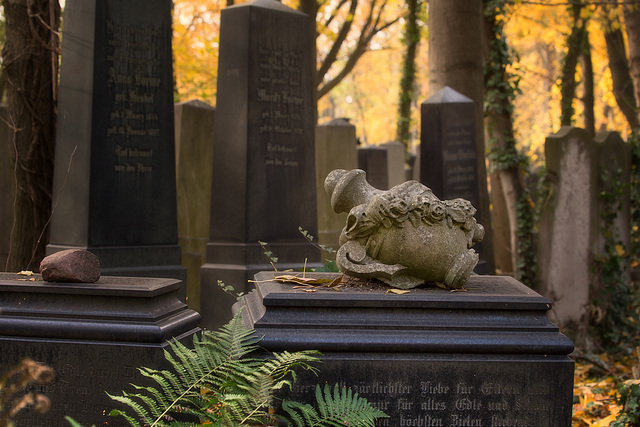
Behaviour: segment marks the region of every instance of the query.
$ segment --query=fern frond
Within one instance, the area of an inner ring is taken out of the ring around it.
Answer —
[[[131,426],[136,427],[141,427],[140,423],[135,419],[126,413],[115,409],[110,411],[109,416],[113,417],[122,416]]]
[[[192,349],[177,341],[170,342],[165,357],[174,370],[156,370],[142,367],[139,372],[153,385],[135,386],[136,392],[110,397],[130,407],[136,418],[116,409],[110,415],[121,415],[133,426],[190,426],[208,424],[223,427],[233,427],[250,424],[264,424],[275,419],[269,412],[275,391],[292,385],[295,380],[294,367],[318,372],[311,364],[319,361],[315,351],[287,352],[272,354],[270,358],[251,358],[250,354],[259,350],[258,339],[254,332],[245,326],[239,313],[218,332],[205,332],[199,337],[195,336]],[[324,393],[318,386],[316,392],[318,410],[310,406],[285,401],[282,405],[298,427],[325,426],[372,426],[375,419],[385,415],[369,406],[365,399],[358,398],[357,394],[335,388],[333,394],[327,386]],[[201,424],[190,422],[188,417],[195,417]]]
[[[349,388],[341,387],[337,384],[333,387],[333,394],[329,385],[325,383],[324,392],[318,384],[315,391],[317,411],[310,405],[287,401],[283,402],[282,408],[294,422],[297,427],[325,427],[332,426],[373,427],[378,418],[388,417],[385,413],[372,407],[365,398],[360,397]]]
[[[134,413],[141,419],[144,424],[148,424],[152,419],[149,413],[145,407],[134,400],[137,396],[136,394],[132,394],[123,392],[123,396],[113,396],[108,393],[106,394],[112,399],[128,406],[133,409]],[[110,417],[113,412],[114,416],[123,415],[132,426],[138,426],[140,425],[136,420],[122,412],[117,410],[110,412]]]
[[[320,415],[316,409],[312,405],[300,403],[300,402],[285,400],[282,404],[282,408],[289,416],[296,427],[303,427],[311,425],[319,419],[320,419]]]

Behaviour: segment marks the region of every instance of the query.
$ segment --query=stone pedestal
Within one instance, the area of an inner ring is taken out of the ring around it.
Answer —
[[[111,409],[122,407],[104,393],[122,394],[122,390],[132,391],[130,384],[144,384],[144,379],[136,368],[143,366],[161,369],[168,367],[163,354],[170,340],[174,338],[190,344],[192,335],[198,331],[199,314],[180,302],[177,294],[182,282],[173,279],[130,278],[126,277],[102,277],[97,283],[85,284],[50,283],[42,282],[39,275],[32,281],[9,273],[0,275],[0,372],[5,372],[26,356],[55,369],[56,379],[51,385],[35,388],[51,399],[52,407],[47,415],[37,415],[31,411],[23,411],[16,419],[16,426],[69,426],[63,417],[67,415],[84,425],[128,425],[124,420],[107,417]]]
[[[316,349],[323,353],[319,377],[303,372],[290,397],[310,400],[316,383],[339,383],[352,388],[391,417],[377,422],[381,426],[496,426],[507,425],[530,426],[569,426],[571,422],[574,363],[567,355],[573,351],[573,344],[546,317],[550,302],[511,277],[472,276],[462,292],[451,292],[435,288],[420,288],[403,295],[389,294],[382,285],[375,289],[343,287],[342,291],[319,287],[314,293],[294,290],[292,285],[270,281],[276,273],[261,273],[256,276],[256,291],[246,297],[243,316],[246,323],[264,337],[260,345],[268,351]]]

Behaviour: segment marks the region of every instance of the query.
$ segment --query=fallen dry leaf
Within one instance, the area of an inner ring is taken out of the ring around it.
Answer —
[[[274,278],[274,280],[283,283],[294,283],[308,285],[322,285],[328,283],[334,282],[330,279],[324,278],[315,279],[313,278],[301,277],[293,275],[282,275]]]
[[[388,288],[387,293],[392,293],[401,295],[402,294],[406,294],[411,292],[409,290],[393,289],[389,289]]]

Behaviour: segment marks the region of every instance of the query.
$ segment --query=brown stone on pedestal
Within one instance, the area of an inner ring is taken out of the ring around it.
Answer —
[[[43,259],[40,265],[40,269],[43,279],[48,282],[95,283],[100,277],[100,263],[98,257],[89,251],[78,249],[71,249],[58,252],[48,256]]]

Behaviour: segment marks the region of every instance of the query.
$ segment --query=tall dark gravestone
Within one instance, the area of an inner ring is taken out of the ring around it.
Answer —
[[[220,43],[212,187],[210,240],[207,246],[206,263],[201,270],[201,310],[204,327],[213,328],[221,325],[231,318],[231,306],[235,299],[223,293],[216,282],[220,280],[242,292],[248,288],[247,282],[257,271],[273,269],[258,241],[267,242],[279,269],[298,268],[319,261],[319,251],[305,241],[297,228],[301,227],[317,237],[314,149],[314,114],[310,34],[312,22],[307,15],[293,10],[274,0],[256,0],[223,9],[221,16]]]
[[[127,0],[68,0],[65,9],[54,180],[54,209],[48,253],[70,248],[86,248],[99,256],[103,274],[184,278],[177,236],[173,103],[171,0],[144,0],[132,2]]]
[[[445,200],[461,198],[470,201],[475,208],[480,210],[480,190],[476,152],[474,104],[472,100],[450,88],[446,87],[433,95],[421,104],[420,178],[420,182],[429,187],[438,198]],[[487,270],[482,251],[482,242],[473,247],[480,254],[480,261],[475,271],[481,274]],[[475,218],[484,218],[479,212]]]

